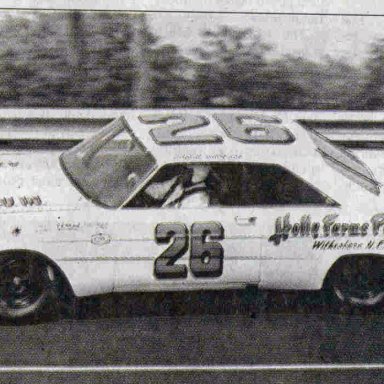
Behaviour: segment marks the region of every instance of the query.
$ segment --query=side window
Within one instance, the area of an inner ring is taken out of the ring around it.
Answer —
[[[248,164],[242,166],[242,183],[241,200],[239,205],[325,205],[336,206],[339,204],[315,188],[286,169],[280,166],[272,164]]]
[[[219,181],[213,171],[214,166],[210,163],[193,163],[189,164],[177,164],[167,165],[161,168],[133,199],[125,207],[148,208],[205,208],[215,204],[214,194],[218,186]]]
[[[201,208],[217,206],[230,207],[274,205],[338,205],[336,202],[281,166],[268,164],[228,163],[210,163],[194,164],[175,164],[162,167],[136,197],[128,203],[126,207],[147,208]]]
[[[155,175],[151,179],[142,189],[125,207],[148,208],[178,208],[182,199],[185,197],[185,189],[191,184],[192,174],[192,169],[187,166],[180,164],[176,164],[172,165],[167,165],[159,169]]]
[[[270,164],[225,163],[210,164],[210,171],[206,183],[209,196],[209,206],[237,207],[252,206],[275,205],[327,205],[336,206],[339,204],[327,196],[286,169],[278,165]]]

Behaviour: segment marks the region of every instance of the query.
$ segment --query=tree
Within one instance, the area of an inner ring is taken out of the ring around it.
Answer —
[[[150,46],[155,40],[150,33],[148,35],[148,28],[144,14],[138,14],[133,20],[133,36],[131,44],[135,75],[132,92],[133,96],[133,105],[138,108],[150,107],[152,104],[152,99],[153,91],[151,63],[149,57]]]
[[[79,94],[84,87],[83,83],[87,75],[86,69],[87,55],[87,49],[88,51],[87,43],[84,32],[84,20],[83,13],[78,11],[67,12],[68,36],[69,62],[72,72],[71,76],[72,78],[72,93]]]
[[[191,67],[191,61],[180,54],[179,50],[175,45],[167,44],[152,49],[150,58],[152,73],[153,91],[153,105],[157,107],[184,107],[190,105],[191,93],[193,90],[193,83],[191,77],[187,75]]]
[[[365,70],[359,93],[354,100],[353,107],[356,109],[371,109],[375,110],[384,108],[384,37],[373,42],[370,47],[369,56],[364,65],[364,70]]]
[[[204,31],[203,36],[202,48],[195,49],[198,59],[196,66],[196,78],[195,85],[199,92],[195,105],[210,106],[214,105],[235,107],[279,109],[346,109],[351,106],[351,102],[357,93],[361,77],[361,71],[342,60],[335,60],[327,56],[320,62],[316,62],[299,57],[288,55],[275,59],[269,59],[267,55],[271,49],[260,36],[249,29],[239,29],[227,26],[223,26],[215,31]]]
[[[226,26],[221,26],[216,31],[210,30],[202,32],[203,42],[203,47],[194,49],[199,59],[196,65],[196,85],[200,91],[199,103],[208,106],[223,103],[229,106],[233,105],[249,107],[260,107],[264,103],[256,96],[264,85],[263,73],[267,64],[265,55],[272,48],[262,41],[261,37],[250,29],[242,29]]]
[[[276,97],[282,108],[309,109],[349,109],[351,101],[357,93],[361,74],[358,69],[352,66],[341,59],[337,60],[327,56],[320,62],[316,62],[299,57],[288,55],[276,60],[271,64],[272,72],[277,75],[276,84]],[[280,97],[283,93],[286,97]]]
[[[185,94],[187,88],[183,75],[184,68],[186,61],[175,46],[159,44],[158,39],[149,29],[144,16],[125,13],[65,12],[34,12],[25,17],[9,17],[0,24],[0,102],[2,106],[73,107],[143,107],[184,105],[187,99]]]

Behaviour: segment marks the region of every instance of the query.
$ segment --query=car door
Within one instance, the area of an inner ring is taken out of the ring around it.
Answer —
[[[324,232],[334,221],[349,222],[348,218],[340,217],[340,205],[335,201],[302,179],[298,177],[287,169],[275,164],[266,165],[260,164],[255,164],[251,167],[259,168],[260,188],[261,195],[267,196],[266,200],[259,202],[259,207],[257,211],[258,223],[263,229],[261,249],[262,257],[260,286],[265,288],[282,289],[315,289],[319,280],[318,257],[324,257],[324,253],[318,251],[320,243],[329,240],[324,237]]]
[[[115,290],[120,291],[143,290],[215,289],[245,286],[247,284],[257,284],[260,278],[261,236],[261,228],[257,227],[253,207],[239,207],[236,201],[222,205],[211,196],[211,205],[203,207],[185,207],[181,206],[163,207],[145,206],[143,196],[149,189],[147,185],[126,207],[118,212],[118,222],[115,241],[125,247],[123,252],[120,248],[116,259]],[[163,185],[173,178],[172,165],[168,165],[168,180],[162,181]],[[159,182],[156,174],[152,180],[152,185]],[[216,190],[224,190],[224,185],[216,185]],[[181,172],[178,164],[177,173]],[[215,183],[221,183],[218,178]]]

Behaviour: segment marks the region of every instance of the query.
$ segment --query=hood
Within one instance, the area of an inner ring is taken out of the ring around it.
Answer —
[[[0,154],[0,212],[5,211],[21,211],[34,209],[43,210],[45,208],[50,210],[61,209],[75,209],[81,205],[88,203],[66,177],[61,168],[59,160],[60,152],[14,152],[10,153],[4,152]]]

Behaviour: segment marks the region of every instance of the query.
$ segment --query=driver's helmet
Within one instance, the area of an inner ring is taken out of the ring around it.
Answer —
[[[160,170],[159,172],[154,179],[153,182],[157,183],[161,183],[166,182],[176,177],[180,180],[180,182],[184,184],[185,181],[189,181],[191,179],[192,175],[192,170],[183,165],[175,165],[177,166],[167,167],[167,166]]]

